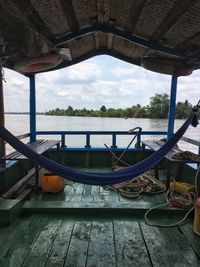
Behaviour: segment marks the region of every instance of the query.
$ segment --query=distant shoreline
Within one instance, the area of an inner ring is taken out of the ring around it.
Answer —
[[[30,113],[28,112],[4,112],[5,115],[30,115]],[[45,112],[36,112],[36,115],[45,115]]]

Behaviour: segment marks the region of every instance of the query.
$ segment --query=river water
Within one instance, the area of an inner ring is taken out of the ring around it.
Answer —
[[[37,115],[37,124],[36,126],[37,130],[42,130],[53,131],[57,130],[66,131],[111,131],[127,131],[134,128],[134,127],[141,126],[143,131],[167,131],[167,120],[163,119],[152,119],[130,118],[126,119],[122,118],[107,118],[85,117],[77,117],[55,116]],[[29,115],[9,115],[11,114],[5,116],[5,125],[13,134],[17,135],[27,133],[29,132]],[[111,144],[111,137],[107,136],[91,136],[91,146],[104,146],[105,142],[109,147]],[[66,142],[68,146],[85,146],[85,137],[79,136],[66,137]],[[190,126],[184,136],[199,141],[200,139],[200,127],[199,125],[195,128]],[[126,147],[131,140],[131,136],[117,136],[117,145],[120,146]],[[196,153],[198,152],[198,147],[191,145],[182,141],[180,141],[178,145],[185,150],[190,150]],[[175,120],[175,131],[184,123],[184,120]],[[158,137],[152,136],[143,136],[141,140],[158,139]],[[49,138],[56,139],[61,138],[58,136],[47,137]],[[7,148],[7,152],[11,150],[10,148]]]

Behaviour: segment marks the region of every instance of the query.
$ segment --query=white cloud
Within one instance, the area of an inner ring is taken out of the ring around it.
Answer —
[[[166,93],[170,94],[170,89],[171,77],[151,72],[138,67],[107,56],[99,56],[58,71],[49,72],[42,74],[36,75],[37,111],[44,111],[58,107],[65,108],[69,105],[75,108],[89,108],[98,109],[103,105],[116,108],[121,107],[125,108],[136,104],[147,105],[151,97],[158,93]],[[5,75],[7,82],[4,86],[5,106],[6,111],[29,111],[29,80],[25,77],[7,69]],[[190,103],[195,104],[199,98],[199,71],[195,71],[191,76],[178,78],[179,82],[177,96],[177,101],[183,101],[187,99]]]
[[[28,111],[29,109],[29,81],[26,77],[8,69],[5,69],[5,76],[6,82],[3,82],[4,99],[5,111]]]
[[[112,75],[122,78],[123,77],[128,77],[126,76],[134,77],[137,71],[136,68],[132,67],[125,68],[119,67],[115,67],[117,68],[114,68],[110,71]]]

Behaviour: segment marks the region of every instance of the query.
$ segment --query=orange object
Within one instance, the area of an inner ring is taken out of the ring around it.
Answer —
[[[40,177],[40,186],[44,192],[58,193],[59,192],[63,191],[64,189],[65,184],[64,183],[64,179],[62,177],[55,175],[51,173],[47,173]]]
[[[194,225],[193,229],[196,234],[200,235],[200,197],[198,197],[195,202],[195,210],[194,221]]]
[[[44,55],[40,57],[29,59],[31,58],[26,58],[20,61],[15,64],[15,69],[18,71],[26,73],[27,72],[33,73],[36,72],[44,71],[55,67],[60,64],[62,60],[62,56],[58,54],[54,53],[52,53],[50,54]]]

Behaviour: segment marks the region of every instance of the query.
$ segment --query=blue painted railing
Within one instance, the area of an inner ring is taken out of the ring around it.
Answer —
[[[139,149],[141,145],[141,136],[166,136],[168,132],[164,131],[143,131],[140,133],[136,132],[138,131],[133,132],[123,131],[37,131],[35,136],[41,136],[39,135],[48,136],[60,136],[61,144],[62,148],[63,148],[67,147],[66,140],[66,136],[76,136],[74,135],[81,136],[79,135],[85,136],[85,148],[91,148],[91,136],[111,136],[112,138],[112,143],[111,148],[115,149],[116,147],[117,149],[117,136],[133,136],[137,133],[136,143],[136,147]]]

